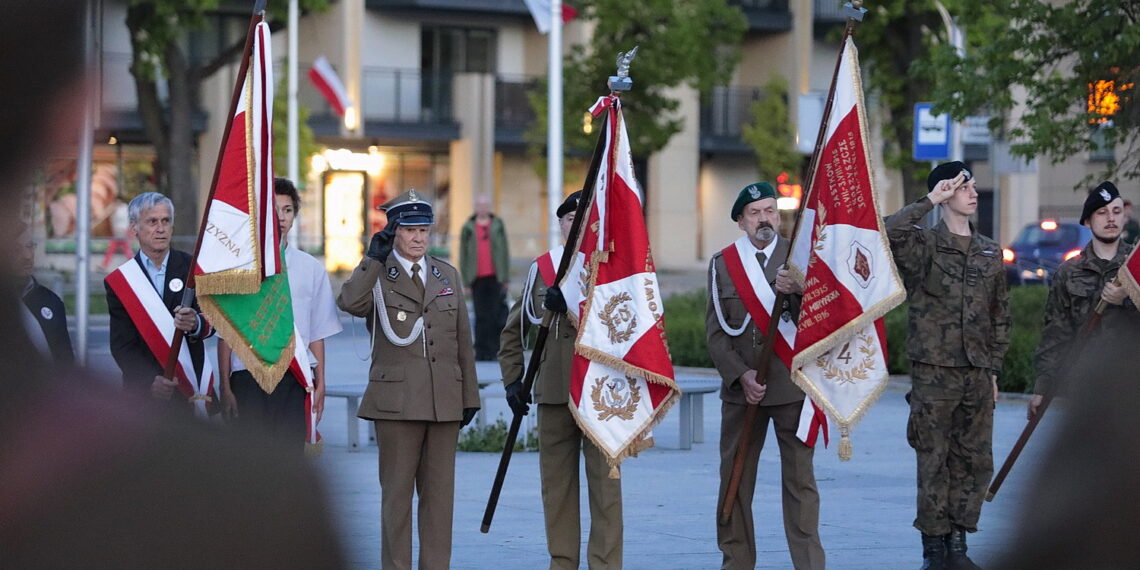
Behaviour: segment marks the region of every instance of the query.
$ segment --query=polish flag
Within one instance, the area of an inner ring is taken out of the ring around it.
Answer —
[[[1134,248],[1118,273],[1119,279],[1128,292],[1128,293],[1134,304],[1140,305],[1140,257],[1136,257],[1136,250],[1140,248]]]
[[[792,370],[794,380],[810,397],[814,404],[831,415],[840,432],[839,456],[845,460],[851,457],[850,431],[885,388],[887,380],[886,336],[881,317],[904,300],[905,291],[896,269],[877,208],[857,49],[849,36],[841,51],[833,90],[834,104],[826,119],[825,142],[817,159],[789,265],[805,281],[797,329]]]
[[[318,91],[324,96],[338,116],[344,116],[347,109],[353,106],[345,88],[338,75],[325,56],[320,56],[314,62],[308,74],[310,80]]]
[[[552,24],[551,12],[552,0],[524,0],[533,18],[540,33],[545,34],[549,32]],[[561,5],[561,17],[563,24],[569,22],[577,16],[577,10],[573,7],[564,1]]]
[[[593,188],[586,221],[577,244],[579,266],[564,279],[561,286],[570,308],[568,313],[579,329],[572,366],[569,407],[580,428],[606,455],[611,467],[610,477],[618,477],[617,467],[624,458],[652,445],[651,431],[679,396],[665,335],[663,305],[643,216],[643,192],[634,176],[630,147],[618,96],[604,96],[592,110],[596,116],[609,108],[605,129],[605,152]]]

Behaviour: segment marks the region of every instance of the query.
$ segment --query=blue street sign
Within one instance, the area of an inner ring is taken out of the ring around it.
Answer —
[[[948,160],[951,156],[951,122],[948,114],[936,115],[931,113],[932,103],[916,103],[914,115],[914,133],[913,156],[914,160],[929,161],[935,161]]]

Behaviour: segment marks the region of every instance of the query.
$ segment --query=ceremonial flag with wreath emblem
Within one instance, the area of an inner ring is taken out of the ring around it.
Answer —
[[[792,379],[834,419],[842,437],[838,452],[842,460],[851,458],[850,430],[883,391],[887,380],[886,336],[881,317],[904,300],[906,293],[898,276],[876,204],[857,50],[850,36],[843,46],[833,89],[834,101],[823,137],[824,143],[816,163],[790,261],[791,268],[805,282],[796,335]]]
[[[579,426],[606,455],[612,467],[611,477],[618,477],[617,467],[622,459],[652,445],[649,434],[679,395],[666,342],[663,307],[642,210],[643,194],[634,174],[629,143],[618,96],[603,97],[591,110],[596,116],[609,109],[605,130],[605,149],[588,210],[587,221],[577,243],[579,269],[569,272],[562,286],[578,331],[571,374],[570,407]]]
[[[281,379],[294,357],[295,344],[290,292],[284,269],[274,202],[271,134],[272,126],[273,84],[268,24],[261,22],[252,27],[251,49],[247,51],[243,75],[238,78],[241,87],[231,110],[210,200],[207,206],[194,274],[195,284],[201,306],[221,335],[234,350],[263,390],[270,393]]]

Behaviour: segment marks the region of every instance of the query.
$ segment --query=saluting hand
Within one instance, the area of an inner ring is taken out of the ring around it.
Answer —
[[[927,196],[933,204],[937,205],[951,198],[955,193],[965,182],[965,173],[961,172],[959,175],[952,179],[939,181]]]

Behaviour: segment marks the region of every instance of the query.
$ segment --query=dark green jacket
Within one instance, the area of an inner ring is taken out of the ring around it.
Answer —
[[[1093,254],[1091,242],[1085,246],[1080,255],[1062,264],[1053,278],[1045,310],[1042,334],[1034,359],[1037,376],[1034,393],[1043,394],[1056,387],[1070,360],[1080,357],[1070,352],[1073,342],[1098,303],[1105,284],[1114,279],[1133,247],[1121,240],[1115,255],[1111,260],[1101,260]],[[1140,312],[1127,297],[1121,306],[1108,305],[1094,335],[1136,335],[1140,330]],[[1099,343],[1095,339],[1087,341],[1086,347],[1095,347]],[[1102,355],[1104,359],[1112,355]]]
[[[896,264],[907,290],[909,303],[908,354],[911,360],[939,366],[972,366],[1000,372],[1008,346],[1011,322],[1008,291],[1000,246],[993,240],[977,233],[971,224],[971,238],[967,251],[962,251],[944,222],[940,221],[933,229],[921,226],[922,220],[933,208],[932,202],[925,197],[886,218],[886,228]]]
[[[478,267],[478,243],[475,227],[475,216],[472,216],[462,227],[460,235],[460,254],[459,261],[461,276],[465,285],[470,286],[475,279]],[[510,259],[505,227],[500,217],[491,214],[490,234],[492,259],[497,279],[501,284],[509,281]]]

